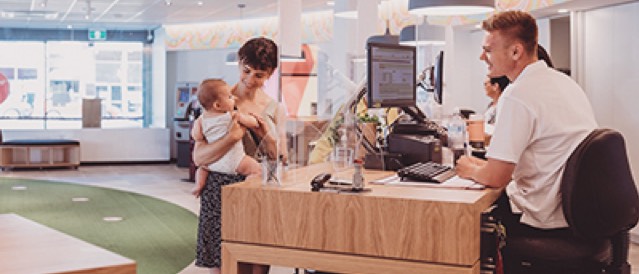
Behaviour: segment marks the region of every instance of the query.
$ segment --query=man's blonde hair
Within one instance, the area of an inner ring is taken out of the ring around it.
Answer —
[[[200,104],[204,109],[209,110],[210,106],[211,108],[215,102],[220,99],[220,94],[221,88],[227,86],[227,84],[224,80],[211,78],[212,79],[207,79],[203,80],[198,89],[197,97]]]
[[[498,31],[508,39],[512,39],[517,40],[523,44],[526,52],[531,56],[536,56],[536,49],[538,42],[538,28],[535,20],[529,13],[522,11],[502,11],[494,14],[490,17],[482,22],[482,28],[486,31],[491,32]]]

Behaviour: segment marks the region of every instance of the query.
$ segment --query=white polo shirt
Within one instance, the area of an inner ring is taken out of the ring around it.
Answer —
[[[510,199],[513,211],[522,213],[521,222],[539,228],[545,229],[567,227],[561,204],[560,183],[566,161],[577,146],[597,125],[592,108],[583,90],[568,76],[547,66],[542,60],[527,66],[517,78],[506,88],[497,104],[497,117],[491,144],[487,153],[487,157],[516,164],[512,181],[506,188],[506,192]]]

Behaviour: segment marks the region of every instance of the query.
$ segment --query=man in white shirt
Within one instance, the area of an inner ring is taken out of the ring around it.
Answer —
[[[506,75],[512,83],[506,88],[497,104],[497,117],[493,136],[487,154],[487,160],[464,156],[459,159],[456,167],[458,175],[491,187],[506,187],[507,198],[504,204],[512,206],[513,222],[504,224],[509,235],[517,234],[523,230],[543,233],[558,230],[564,230],[568,226],[564,217],[561,204],[560,183],[566,161],[575,148],[597,126],[591,106],[584,92],[571,78],[549,67],[537,58],[537,26],[535,20],[530,14],[520,11],[506,11],[495,14],[483,22],[482,27],[486,32],[480,59],[487,63],[490,76]]]

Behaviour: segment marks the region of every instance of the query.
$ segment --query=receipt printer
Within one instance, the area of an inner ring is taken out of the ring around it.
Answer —
[[[407,166],[417,162],[426,162],[430,161],[442,164],[442,149],[440,140],[431,135],[402,134],[392,133],[387,136],[388,152],[393,153],[398,153],[402,155],[402,165]]]

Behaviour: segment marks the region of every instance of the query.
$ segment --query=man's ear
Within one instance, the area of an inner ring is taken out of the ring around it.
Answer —
[[[511,58],[516,61],[521,59],[524,53],[524,49],[522,44],[520,43],[514,43],[511,47]]]

